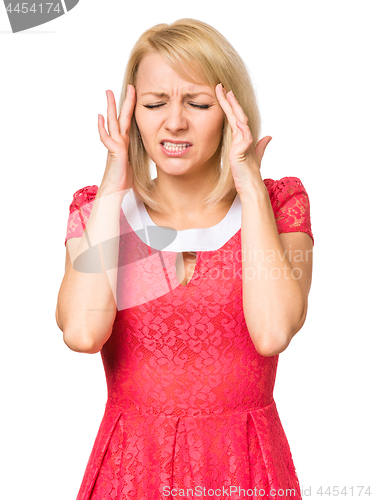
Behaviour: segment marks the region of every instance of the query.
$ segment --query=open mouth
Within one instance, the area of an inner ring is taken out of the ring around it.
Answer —
[[[165,150],[169,151],[170,152],[181,152],[191,147],[191,144],[186,142],[186,143],[175,144],[175,143],[164,141],[165,142],[161,142],[161,144]]]
[[[167,141],[163,141],[159,144],[161,144],[161,149],[164,154],[169,157],[180,157],[188,154],[190,149],[192,148],[192,144],[191,144],[187,142],[181,142],[175,143]]]

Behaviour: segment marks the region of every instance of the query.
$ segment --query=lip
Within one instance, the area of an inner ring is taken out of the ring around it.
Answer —
[[[184,143],[189,145],[192,146],[192,144],[190,142],[181,140],[174,140],[166,139],[162,139],[160,142],[161,144],[165,142],[168,142],[176,144],[184,144]]]
[[[169,151],[165,148],[164,147],[162,143],[160,144],[162,152],[166,155],[170,157],[178,157],[183,156],[188,153],[188,152],[192,147],[192,145],[190,145],[184,149],[183,149],[180,151]],[[176,142],[174,141],[175,144],[185,143],[190,144],[185,141],[180,141]],[[170,141],[165,141],[168,142],[172,142]]]

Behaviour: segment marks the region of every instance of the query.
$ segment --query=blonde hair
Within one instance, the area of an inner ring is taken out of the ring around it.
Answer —
[[[261,124],[258,106],[253,86],[247,69],[243,60],[223,35],[211,26],[199,20],[185,18],[176,21],[169,25],[164,23],[153,26],[142,34],[132,49],[126,69],[118,109],[122,109],[128,83],[136,87],[136,78],[140,62],[147,54],[157,52],[162,55],[166,62],[183,78],[194,83],[200,83],[193,79],[192,75],[197,75],[206,84],[214,88],[220,81],[227,91],[232,90],[248,119],[248,124],[253,138],[254,148],[259,139]],[[161,205],[153,199],[156,188],[151,178],[150,167],[150,158],[145,148],[133,113],[129,138],[129,159],[133,172],[133,188],[142,200],[154,210],[161,210]],[[212,206],[236,190],[229,163],[229,154],[232,138],[231,128],[225,115],[220,150],[221,166],[216,173],[216,183],[209,196],[205,199],[205,203]],[[190,71],[186,73],[185,66]]]

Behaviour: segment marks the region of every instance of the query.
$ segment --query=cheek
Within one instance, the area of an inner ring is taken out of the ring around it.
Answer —
[[[138,106],[136,106],[134,112],[134,117],[136,121],[138,127],[141,133],[142,127],[142,121],[141,112],[139,110]]]
[[[148,132],[147,122],[144,118],[143,114],[140,110],[136,108],[134,114],[135,119],[141,136],[144,144],[144,146],[147,140]]]
[[[219,145],[221,139],[224,121],[220,115],[212,118],[205,124],[204,131],[204,136],[206,140],[210,142],[212,148]]]
[[[156,120],[152,117],[150,117],[148,113],[143,111],[141,108],[137,109],[136,108],[134,113],[138,128],[143,139],[144,145],[148,140],[150,144],[156,136],[157,132],[157,124]]]

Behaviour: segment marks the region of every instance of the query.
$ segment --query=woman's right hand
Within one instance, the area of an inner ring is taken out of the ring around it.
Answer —
[[[128,85],[125,99],[118,119],[117,116],[116,104],[114,94],[110,89],[106,91],[108,103],[107,113],[108,115],[108,134],[104,125],[104,117],[99,114],[98,119],[98,128],[101,141],[108,150],[107,163],[101,184],[99,189],[103,193],[108,194],[120,192],[129,189],[133,186],[133,172],[128,159],[129,135],[131,124],[131,119],[134,111],[136,100],[136,91],[133,85]]]

